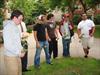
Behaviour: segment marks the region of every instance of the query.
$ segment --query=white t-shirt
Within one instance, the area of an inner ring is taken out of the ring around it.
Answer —
[[[19,25],[18,24],[19,31],[20,29],[21,37],[23,37],[22,34],[25,32],[27,32],[27,30],[26,26],[24,22],[21,22],[21,25]],[[21,27],[22,25],[23,30],[23,33]]]
[[[64,23],[61,27],[61,29],[62,37],[66,39],[70,39],[70,33],[69,29],[68,22],[64,22]]]
[[[90,37],[89,32],[90,29],[91,31],[91,28],[95,26],[94,22],[92,20],[88,19],[86,20],[82,20],[78,25],[78,29],[82,29],[81,30],[82,37]]]

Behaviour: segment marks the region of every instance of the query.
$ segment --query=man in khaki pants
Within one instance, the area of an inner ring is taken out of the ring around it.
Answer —
[[[20,10],[16,10],[12,12],[11,16],[11,20],[5,21],[3,27],[4,25],[3,34],[4,44],[5,50],[4,51],[5,61],[5,65],[7,73],[6,75],[22,75],[21,68],[21,61],[20,57],[23,57],[25,53],[22,51],[23,47],[21,45],[21,39],[20,32],[17,25],[19,25],[21,22],[23,18],[23,16],[22,12],[18,11]]]

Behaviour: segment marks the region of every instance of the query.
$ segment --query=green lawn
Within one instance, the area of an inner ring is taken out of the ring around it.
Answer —
[[[34,66],[32,66],[29,68],[31,71],[26,72],[22,75],[100,75],[100,60],[98,60],[90,58],[87,59],[83,58],[61,58],[53,60],[53,65],[47,65],[47,64],[43,62],[42,64],[41,62],[41,68],[39,69],[35,69]]]
[[[100,25],[95,27],[97,28],[96,29],[94,35],[96,38],[100,38]]]

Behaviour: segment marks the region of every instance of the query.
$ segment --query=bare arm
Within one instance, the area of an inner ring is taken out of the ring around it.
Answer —
[[[46,33],[46,40],[50,41],[51,40],[48,34],[47,29],[48,28],[45,29]]]
[[[79,38],[81,38],[82,37],[81,30],[82,29],[77,29],[77,33]]]
[[[37,38],[37,31],[34,31],[34,36],[36,43],[36,47],[39,48],[40,46],[39,42]]]
[[[95,27],[96,26],[92,27],[92,34],[91,32],[90,36],[94,36],[93,35],[95,31]]]

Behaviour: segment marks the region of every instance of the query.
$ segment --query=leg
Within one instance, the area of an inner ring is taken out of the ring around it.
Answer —
[[[58,43],[56,39],[54,39],[53,42],[53,58],[56,58],[58,55],[58,44],[56,43]]]
[[[64,57],[69,56],[69,49],[70,43],[70,39],[63,39],[65,38],[62,39],[63,43],[63,55]]]
[[[50,64],[51,63],[50,60],[49,50],[49,46],[48,41],[45,41],[44,44],[44,48],[46,59],[46,63]]]
[[[50,59],[52,54],[53,48],[53,44],[52,40],[50,41],[49,42],[49,49]]]
[[[42,48],[42,44],[43,46],[42,42],[38,42],[40,43],[40,48],[36,48],[35,58],[34,59],[34,63],[35,67],[38,66],[36,67],[40,66],[40,56]]]
[[[70,39],[69,39],[65,42],[67,42],[67,47],[66,45],[67,49],[66,54],[68,56],[70,56],[70,51],[69,53],[70,47]]]
[[[88,56],[89,50],[87,48],[83,48],[85,55],[84,57],[87,58]]]
[[[87,58],[88,56],[89,51],[88,40],[90,39],[86,38],[83,38],[81,39],[82,41],[83,48],[85,55],[84,57]]]
[[[5,63],[6,67],[7,75],[22,75],[21,66],[21,61],[19,57],[11,57],[5,56]]]
[[[21,58],[22,67],[22,71],[26,71],[27,69],[27,56],[28,52],[26,52],[24,57]]]

